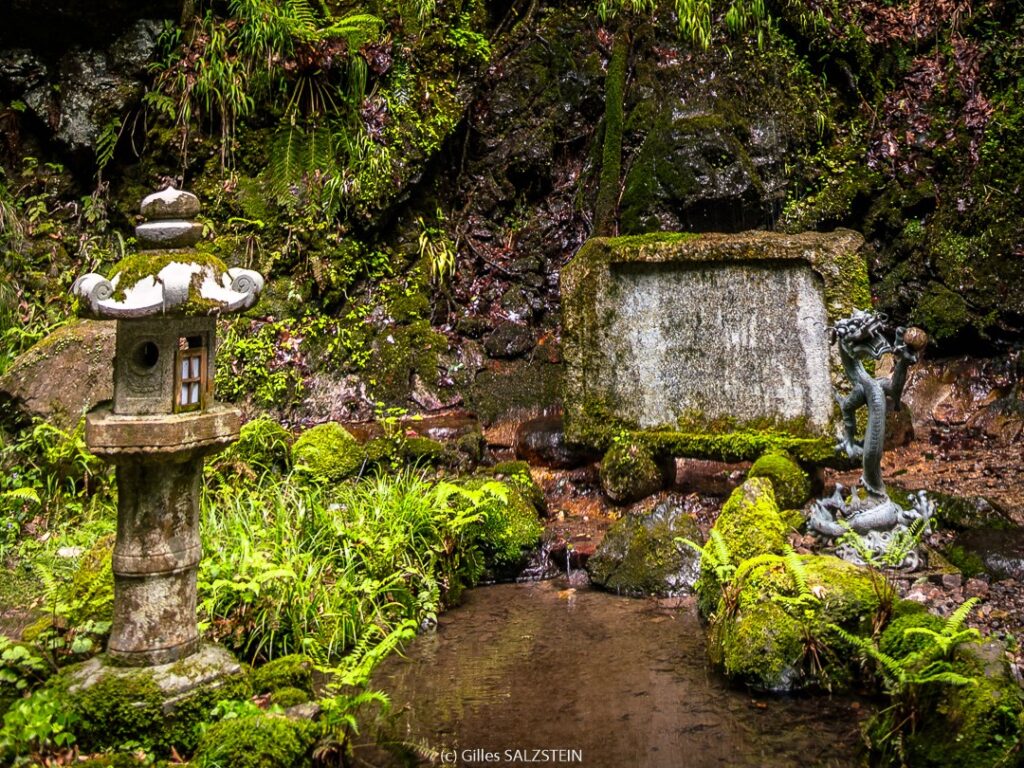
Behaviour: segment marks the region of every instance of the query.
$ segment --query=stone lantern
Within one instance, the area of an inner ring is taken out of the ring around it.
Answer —
[[[147,221],[136,228],[141,252],[122,260],[109,280],[93,272],[77,279],[72,290],[85,316],[117,322],[113,402],[97,406],[86,418],[86,441],[90,452],[115,465],[118,488],[118,520],[113,562],[115,586],[113,625],[107,650],[108,660],[120,666],[145,667],[179,661],[200,649],[196,615],[196,575],[201,553],[199,533],[199,495],[204,459],[237,439],[240,425],[238,410],[213,401],[216,317],[254,306],[264,282],[256,271],[226,267],[220,260],[194,250],[203,228],[191,219],[200,211],[197,197],[170,187],[143,199],[141,211]]]

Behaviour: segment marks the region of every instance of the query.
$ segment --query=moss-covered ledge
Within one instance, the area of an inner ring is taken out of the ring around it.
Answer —
[[[828,345],[826,327],[856,309],[871,306],[862,236],[846,229],[830,233],[783,234],[760,232],[721,234],[661,233],[589,240],[562,272],[563,344],[566,366],[564,397],[567,438],[602,451],[623,431],[659,453],[733,460],[755,458],[769,449],[785,449],[804,462],[823,462],[832,458],[837,419],[830,390],[843,378],[838,356]],[[750,357],[751,373],[714,361],[722,349]],[[717,395],[731,385],[755,393],[737,404]],[[810,377],[816,378],[811,392],[801,388]],[[751,319],[744,315],[750,298]]]

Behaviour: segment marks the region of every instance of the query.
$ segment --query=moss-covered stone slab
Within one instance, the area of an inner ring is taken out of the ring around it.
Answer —
[[[829,348],[828,325],[870,303],[866,265],[860,253],[864,239],[854,231],[838,230],[832,233],[781,234],[751,231],[733,235],[668,233],[589,240],[562,273],[566,435],[571,441],[604,449],[614,435],[626,430],[648,441],[655,450],[671,454],[731,460],[754,458],[769,448],[785,448],[804,461],[831,459],[837,418],[831,389],[843,377],[837,354]]]

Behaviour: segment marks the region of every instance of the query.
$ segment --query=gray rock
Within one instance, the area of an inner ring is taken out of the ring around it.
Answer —
[[[502,358],[509,359],[521,356],[535,347],[535,341],[532,330],[528,327],[511,322],[504,322],[497,327],[487,338],[484,342],[484,346],[488,354],[493,358]]]
[[[33,418],[43,418],[63,429],[72,429],[85,412],[98,403],[113,398],[114,323],[82,320],[63,326],[18,357],[0,380],[0,403],[6,403],[3,413],[9,426],[23,425]]]
[[[632,511],[617,522],[608,532],[594,555],[588,559],[586,567],[592,583],[609,591],[634,596],[658,595],[663,596],[678,596],[692,593],[694,584],[699,574],[700,554],[691,547],[677,542],[679,536],[697,542],[701,538],[695,519],[670,499],[661,501],[648,511]]]
[[[193,193],[168,187],[167,189],[149,195],[142,200],[140,207],[140,212],[147,221],[151,222],[159,220],[192,220],[200,211],[200,204],[198,199]]]
[[[186,248],[194,245],[202,238],[203,226],[196,222],[177,220],[158,220],[138,225],[135,229],[136,235],[144,247],[153,248]]]

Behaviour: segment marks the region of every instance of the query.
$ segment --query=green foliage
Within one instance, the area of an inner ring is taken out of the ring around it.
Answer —
[[[436,212],[436,224],[428,225],[421,216],[417,218],[417,224],[420,230],[418,240],[419,256],[428,263],[431,277],[437,284],[442,284],[454,277],[456,266],[456,253],[457,245],[452,243],[443,227],[445,220],[444,212],[439,207]]]
[[[226,484],[205,497],[203,505],[204,554],[199,577],[201,610],[214,637],[253,660],[303,652],[321,664],[344,663],[339,675],[365,669],[423,620],[430,620],[467,585],[474,583],[484,568],[477,527],[500,488],[465,489],[449,483],[433,485],[409,473],[335,486],[310,486],[293,478],[242,489]]]
[[[706,49],[711,45],[713,28],[719,10],[713,0],[673,0],[680,34],[697,48]],[[763,43],[769,17],[763,0],[730,0],[723,19],[727,32],[737,35],[758,29],[758,43]],[[598,0],[597,12],[602,22],[622,11],[646,15],[652,14],[657,6],[654,0]]]
[[[28,643],[17,643],[0,634],[0,718],[12,703],[39,687],[54,671],[52,661],[42,653],[40,649]]]
[[[76,742],[74,730],[78,722],[78,716],[66,707],[59,694],[52,690],[44,688],[14,703],[3,716],[3,725],[0,729],[0,756],[12,766],[38,765],[40,754],[52,749],[66,747]]]

